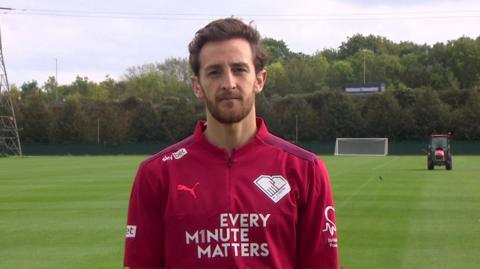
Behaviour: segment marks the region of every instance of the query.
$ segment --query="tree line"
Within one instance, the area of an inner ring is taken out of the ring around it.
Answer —
[[[431,133],[452,132],[458,140],[480,140],[480,37],[473,39],[466,37],[430,46],[404,42],[395,43],[381,36],[354,35],[336,49],[325,49],[310,55],[292,52],[283,41],[270,38],[263,39],[263,45],[269,56],[267,85],[262,94],[257,96],[257,112],[266,120],[271,131],[286,139],[304,142],[333,140],[337,137],[388,137],[394,140],[415,140],[424,139]],[[190,72],[187,59],[172,58],[160,63],[155,63],[129,68],[123,78],[117,81],[109,77],[98,83],[79,76],[69,85],[59,85],[52,76],[42,86],[36,81],[25,82],[19,87],[12,85],[11,91],[22,143],[106,143],[110,144],[175,142],[191,134],[195,121],[204,117],[204,107],[192,94],[190,83]],[[386,92],[364,96],[353,96],[342,92],[342,86],[346,83],[359,82],[385,82]]]

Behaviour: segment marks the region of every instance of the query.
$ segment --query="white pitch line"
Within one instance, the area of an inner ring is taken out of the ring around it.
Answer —
[[[366,186],[374,179],[375,179],[377,175],[373,172],[388,165],[392,162],[397,160],[401,157],[398,156],[394,158],[393,158],[388,161],[384,163],[382,163],[376,166],[371,169],[372,174],[370,178],[362,183],[359,187],[356,188],[354,192],[353,192],[344,200],[339,204],[336,205],[337,210],[341,208],[350,202],[352,199],[354,197]]]

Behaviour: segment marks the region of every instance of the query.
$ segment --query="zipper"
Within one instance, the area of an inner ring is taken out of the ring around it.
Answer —
[[[235,149],[232,149],[231,153],[228,157],[227,162],[227,167],[230,168],[232,167],[232,160],[233,156],[235,153]]]
[[[226,170],[227,174],[227,180],[229,195],[229,212],[232,213],[233,211],[233,189],[232,174],[233,157],[235,153],[235,149],[232,149],[232,150],[228,157],[227,162],[227,166]]]

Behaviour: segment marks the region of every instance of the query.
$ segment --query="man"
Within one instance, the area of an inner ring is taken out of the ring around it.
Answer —
[[[255,29],[235,18],[215,20],[198,31],[189,46],[191,67],[193,71],[192,85],[194,93],[206,105],[206,120],[198,123],[193,135],[146,160],[140,165],[132,190],[128,215],[125,254],[125,266],[132,268],[338,268],[336,228],[333,202],[327,170],[324,165],[315,155],[270,134],[262,119],[255,117],[255,95],[262,91],[267,75],[264,69],[266,58],[259,45],[259,34]]]

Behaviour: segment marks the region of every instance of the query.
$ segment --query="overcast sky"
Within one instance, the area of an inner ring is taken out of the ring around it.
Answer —
[[[0,0],[0,7],[14,10],[0,10],[0,24],[4,58],[10,84],[22,85],[26,81],[37,80],[42,86],[49,76],[54,76],[57,62],[59,83],[69,84],[79,75],[94,81],[102,81],[107,75],[117,80],[121,79],[128,68],[148,63],[161,62],[170,57],[187,57],[187,45],[197,30],[213,19],[234,15],[248,21],[253,20],[262,36],[283,40],[292,51],[310,54],[325,48],[337,48],[355,33],[381,35],[393,41],[412,41],[418,44],[444,42],[464,36],[475,38],[480,35],[480,0],[418,0],[300,0],[292,1],[282,0],[204,1],[190,0],[151,1],[143,0],[86,0],[80,1],[52,0]]]

